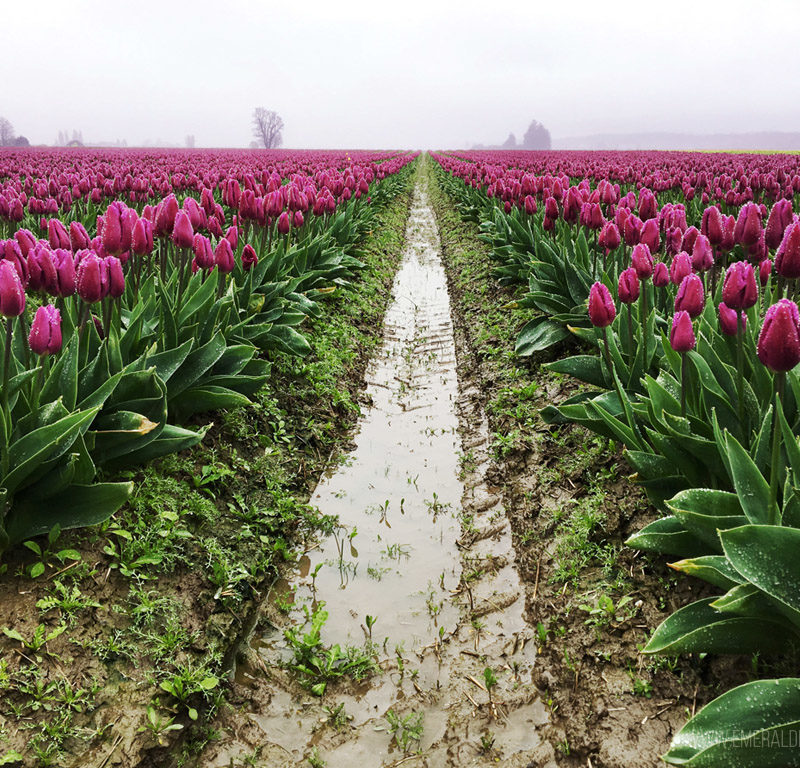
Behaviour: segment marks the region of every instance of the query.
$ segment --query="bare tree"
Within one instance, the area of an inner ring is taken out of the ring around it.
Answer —
[[[13,145],[15,134],[13,126],[7,118],[0,116],[0,146],[9,146]]]
[[[267,149],[271,149],[279,147],[282,142],[282,136],[281,132],[284,126],[283,119],[273,110],[268,110],[263,107],[254,108],[252,121],[253,129],[253,134],[259,144]]]
[[[551,138],[549,130],[542,124],[535,120],[533,120],[524,135],[522,145],[525,149],[548,150],[551,148]]]

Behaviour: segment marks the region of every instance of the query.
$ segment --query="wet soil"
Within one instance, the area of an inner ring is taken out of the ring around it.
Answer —
[[[324,514],[338,514],[342,529],[308,553],[275,589],[234,679],[235,707],[221,718],[222,738],[200,757],[197,766],[245,765],[294,766],[317,756],[332,768],[356,765],[391,766],[554,765],[554,748],[539,736],[549,714],[533,681],[537,643],[523,615],[524,606],[508,525],[498,488],[487,479],[491,471],[487,423],[471,383],[456,374],[455,346],[445,274],[439,257],[439,237],[424,177],[415,191],[403,259],[386,319],[384,346],[367,371],[369,406],[358,427],[353,452],[322,479],[312,499]],[[360,681],[330,681],[322,698],[302,689],[286,668],[293,656],[282,631],[323,603],[329,617],[321,633],[324,643],[363,646],[381,671]],[[420,717],[417,730],[391,726],[399,719],[412,724]],[[367,615],[378,617],[369,632]],[[340,719],[331,716],[342,705]]]
[[[107,526],[64,533],[44,557],[45,573],[33,579],[29,572],[39,558],[23,547],[4,556],[0,581],[0,765],[94,767],[176,764],[214,734],[209,721],[224,692],[222,683],[205,696],[198,692],[179,703],[159,686],[184,669],[205,676],[222,674],[227,651],[240,635],[274,579],[272,547],[281,544],[273,559],[303,543],[316,522],[306,503],[333,447],[345,443],[356,420],[367,361],[381,337],[381,321],[388,301],[410,203],[408,191],[376,212],[375,229],[360,243],[358,257],[368,266],[352,285],[333,292],[319,318],[310,319],[306,327],[313,351],[307,360],[273,360],[273,379],[253,406],[213,415],[216,423],[198,448],[130,473],[138,488],[133,501],[110,522],[164,540],[163,561],[141,562],[124,575],[108,546],[121,540]],[[56,604],[48,611],[42,601],[53,597],[58,582],[78,591],[76,605]],[[236,500],[244,495],[255,515],[245,525]],[[214,568],[222,563],[233,578],[220,586]],[[77,551],[81,561],[59,560],[59,551]],[[218,478],[206,482],[202,473],[208,468],[224,470]],[[150,705],[162,730],[147,728]],[[189,718],[189,706],[200,711],[197,722]],[[173,514],[180,524],[168,523]]]
[[[520,297],[516,289],[500,286],[492,275],[492,263],[474,225],[463,222],[446,194],[434,185],[432,197],[439,224],[457,332],[460,374],[473,383],[472,393],[475,410],[488,410],[494,458],[487,480],[498,489],[512,529],[513,551],[524,592],[524,618],[535,629],[538,648],[533,680],[549,716],[538,728],[538,737],[552,746],[557,766],[620,768],[657,766],[673,735],[700,706],[732,686],[748,679],[748,660],[717,658],[658,661],[645,659],[639,653],[655,627],[676,609],[705,595],[697,582],[676,577],[660,560],[649,560],[623,545],[624,540],[656,516],[639,489],[626,476],[631,472],[618,449],[606,444],[596,451],[597,439],[578,426],[551,428],[538,417],[538,409],[573,395],[576,384],[541,368],[546,356],[526,361],[513,357],[514,340],[529,316],[508,311],[509,304]],[[581,537],[565,523],[596,497],[595,526]],[[608,615],[589,613],[605,595],[616,603],[627,597],[625,607]],[[572,354],[568,347],[553,351],[554,357]],[[565,575],[565,561],[580,564]],[[531,768],[544,764],[533,759]]]

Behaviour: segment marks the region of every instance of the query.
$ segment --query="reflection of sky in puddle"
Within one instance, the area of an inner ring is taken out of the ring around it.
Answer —
[[[457,434],[455,353],[446,278],[435,247],[437,238],[431,210],[418,205],[410,217],[406,254],[395,280],[392,303],[385,318],[384,344],[367,371],[367,394],[371,401],[360,421],[355,450],[319,484],[311,501],[325,514],[338,516],[342,528],[304,558],[295,581],[293,598],[298,619],[301,605],[324,602],[329,617],[322,635],[326,643],[361,644],[366,636],[366,615],[377,617],[371,637],[379,645],[388,637],[387,652],[392,654],[396,645],[409,649],[432,643],[443,625],[448,632],[454,627],[459,613],[447,598],[460,578],[460,561],[455,541],[460,531],[458,515],[463,487],[458,479],[460,442]]]

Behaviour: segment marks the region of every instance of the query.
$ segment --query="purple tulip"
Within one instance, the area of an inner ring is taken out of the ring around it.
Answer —
[[[794,368],[800,361],[800,314],[795,303],[787,299],[781,299],[767,310],[764,321],[758,338],[757,353],[760,361],[774,372],[785,372]]]
[[[618,283],[618,296],[621,302],[630,304],[635,302],[639,298],[640,290],[640,283],[635,269],[631,267],[621,272]]]
[[[655,287],[662,288],[668,285],[670,281],[670,278],[668,270],[666,266],[663,262],[656,262],[653,273],[653,284]]]
[[[114,256],[109,256],[104,259],[104,264],[107,272],[108,280],[108,294],[113,298],[119,298],[124,294],[125,288],[125,277],[120,259]]]
[[[675,285],[680,285],[684,278],[692,273],[692,267],[691,258],[688,253],[682,251],[674,257],[670,266],[670,280]]]
[[[705,299],[702,281],[698,275],[690,274],[683,279],[678,289],[674,303],[674,308],[677,313],[684,311],[692,318],[696,318],[702,313]]]
[[[632,252],[632,266],[635,271],[638,278],[643,281],[648,279],[653,275],[654,263],[650,249],[646,243],[640,240],[640,243],[634,246]],[[646,223],[652,222],[655,223],[655,220],[651,219]]]
[[[740,210],[736,223],[734,231],[734,241],[746,247],[754,246],[758,241],[762,233],[762,228],[761,219],[762,215],[760,207],[754,203],[750,202],[744,205]]]
[[[744,312],[740,312],[728,306],[724,302],[719,304],[718,308],[720,327],[723,333],[728,336],[736,336],[739,332],[740,326],[743,331],[746,325],[746,316]],[[739,316],[741,319],[741,326],[739,324]]]
[[[82,251],[78,253],[79,261],[77,271],[77,293],[83,301],[90,304],[98,302],[106,296],[108,283],[107,267],[103,260],[93,251]]]
[[[616,316],[616,310],[614,302],[610,292],[606,285],[600,282],[596,282],[591,286],[588,304],[588,312],[590,320],[594,326],[603,328],[609,326],[614,320]]]
[[[696,338],[694,332],[691,318],[688,312],[684,311],[679,311],[674,315],[670,335],[670,344],[673,350],[680,353],[685,353],[694,349],[696,345]]]
[[[758,290],[753,267],[749,262],[739,261],[731,265],[728,269],[725,276],[722,293],[723,302],[729,307],[739,310],[746,309],[755,305],[758,300]]]
[[[252,245],[248,244],[244,246],[244,248],[241,257],[242,266],[245,271],[250,271],[250,269],[258,263],[258,257]]]
[[[224,274],[232,272],[235,266],[234,255],[229,242],[225,237],[219,241],[215,251],[215,262],[220,272]]]
[[[175,217],[171,238],[177,248],[186,250],[191,248],[193,243],[194,234],[191,222],[187,213],[183,210],[179,210]]]
[[[57,249],[54,253],[54,259],[56,270],[57,296],[66,297],[74,295],[77,289],[77,281],[74,258],[71,252],[64,249]]]
[[[691,259],[694,270],[700,272],[704,272],[710,269],[714,264],[714,257],[711,245],[707,237],[701,234],[695,238],[693,246]]]
[[[783,239],[786,228],[792,223],[793,215],[792,204],[789,200],[781,199],[776,202],[770,212],[765,230],[765,241],[767,248],[774,250],[780,245]]]
[[[215,266],[215,255],[210,240],[198,232],[194,237],[193,242],[194,262],[199,269],[210,270]]]
[[[774,265],[776,273],[784,278],[793,279],[800,277],[800,222],[796,222],[789,225],[786,229],[776,255]]]
[[[38,307],[32,324],[28,340],[31,351],[40,356],[56,354],[61,350],[62,346],[61,315],[59,310],[51,304]]]
[[[25,311],[26,298],[24,289],[18,273],[12,262],[3,259],[0,263],[0,314],[6,317],[15,317],[20,315]]]

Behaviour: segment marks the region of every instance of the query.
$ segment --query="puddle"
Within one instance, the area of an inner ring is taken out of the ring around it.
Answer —
[[[282,665],[290,653],[279,630],[253,637],[249,664],[237,669],[236,682],[250,700],[249,708],[229,716],[225,737],[201,757],[203,766],[238,766],[257,754],[256,766],[303,765],[314,747],[329,768],[402,765],[434,767],[500,764],[507,766],[554,765],[552,750],[536,733],[549,717],[531,680],[535,654],[534,635],[523,619],[524,597],[513,563],[514,553],[499,490],[488,485],[488,428],[474,392],[456,381],[456,351],[446,278],[439,254],[439,238],[424,183],[417,183],[407,228],[406,247],[385,321],[385,342],[367,372],[367,394],[371,403],[362,416],[352,453],[320,481],[311,502],[326,514],[337,515],[343,528],[304,556],[293,573],[272,589],[270,612],[281,609],[291,621],[302,621],[304,606],[310,609],[324,602],[329,616],[322,632],[324,643],[363,646],[369,635],[367,617],[376,617],[371,634],[374,655],[383,671],[360,683],[333,683],[321,700],[300,688]],[[424,713],[419,738],[402,745],[392,735],[386,719],[390,710],[401,716]],[[349,719],[338,729],[330,724],[330,710],[341,704]],[[490,694],[485,685],[487,667],[497,676]]]
[[[405,256],[394,282],[392,303],[386,315],[383,347],[368,367],[366,395],[371,402],[360,422],[354,450],[334,472],[320,482],[310,502],[326,514],[338,516],[342,529],[311,552],[295,584],[294,604],[324,602],[329,615],[322,638],[329,643],[362,644],[366,637],[366,615],[376,617],[372,638],[392,651],[397,644],[409,651],[433,641],[440,625],[452,631],[460,614],[447,598],[460,581],[460,558],[455,543],[460,533],[458,514],[462,492],[458,460],[460,444],[455,404],[458,396],[453,335],[445,273],[432,242],[438,238],[431,210],[418,196],[408,223]]]

